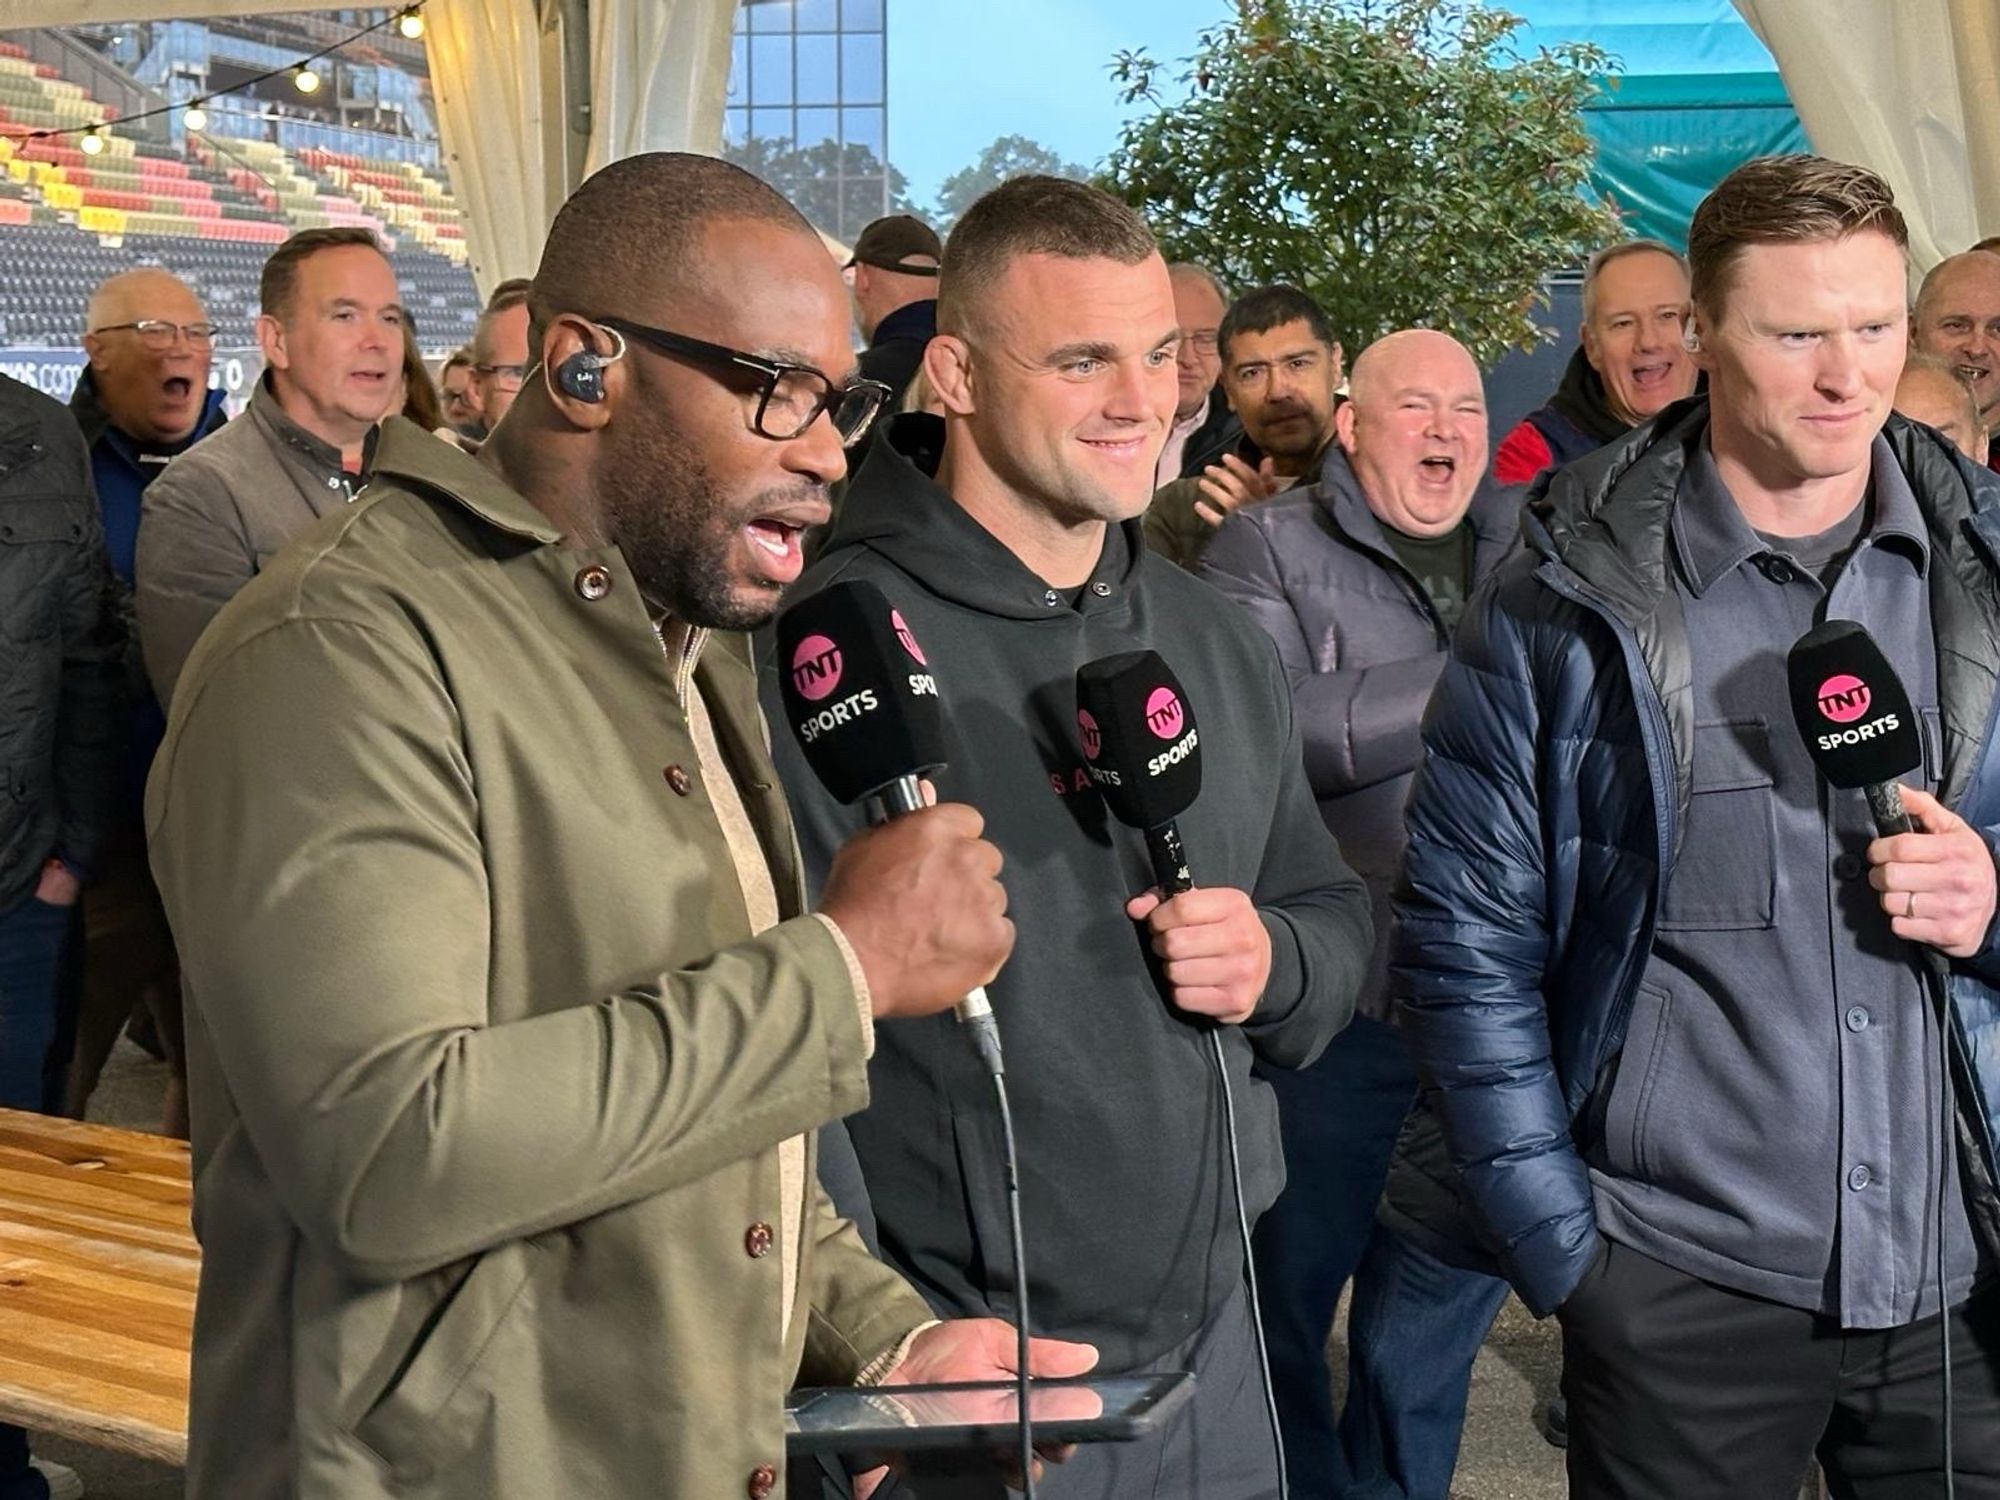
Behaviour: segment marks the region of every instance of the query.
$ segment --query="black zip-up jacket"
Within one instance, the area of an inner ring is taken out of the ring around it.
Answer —
[[[0,912],[10,908],[34,890],[44,861],[53,855],[88,877],[112,812],[126,731],[121,639],[86,453],[77,425],[60,404],[20,383],[0,377],[0,779]]]
[[[1112,821],[1086,776],[1076,728],[1075,669],[1106,654],[1153,646],[1179,676],[1200,727],[1203,793],[1179,822],[1197,884],[1249,890],[1273,942],[1271,981],[1254,1017],[1222,1033],[1237,1107],[1246,1200],[1253,1216],[1269,1205],[1285,1177],[1272,1097],[1250,1063],[1297,1067],[1312,1061],[1350,1016],[1372,944],[1366,892],[1321,824],[1306,777],[1290,693],[1271,643],[1240,609],[1143,547],[1136,521],[1110,529],[1094,577],[1073,595],[1050,589],[905,456],[940,450],[936,417],[899,417],[859,470],[826,551],[797,587],[800,596],[846,577],[873,580],[904,615],[934,669],[946,707],[949,765],[935,777],[940,797],[975,805],[1000,850],[1018,945],[990,991],[1004,1045],[1018,1133],[1034,1331],[1098,1344],[1104,1370],[1131,1369],[1181,1343],[1211,1320],[1238,1286],[1242,1258],[1207,1030],[1180,1017],[1149,962],[1146,932],[1123,915],[1126,900],[1154,883],[1141,835]],[[880,1025],[867,1110],[849,1121],[886,1253],[945,1314],[1012,1314],[1011,1267],[998,1119],[990,1086],[952,1015]],[[776,754],[814,880],[862,814],[830,802],[781,727]],[[767,712],[781,720],[774,672],[765,674]]]

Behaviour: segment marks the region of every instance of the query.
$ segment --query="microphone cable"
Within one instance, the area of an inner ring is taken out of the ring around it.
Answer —
[[[1254,1345],[1276,1466],[1278,1500],[1289,1500],[1288,1470],[1261,1312],[1261,1299],[1254,1261],[1241,1164],[1233,1089],[1229,1078],[1220,1024],[1207,1026],[1211,1057],[1218,1081],[1225,1130],[1226,1152],[1242,1249],[1245,1280]],[[1193,882],[1176,825],[1145,830],[1149,853],[1165,900],[1194,888]]]
[[[1945,1241],[1948,1219],[1949,1175],[1953,1161],[1952,1141],[1956,1124],[1955,1088],[1951,1070],[1951,1019],[1948,964],[1940,951],[1926,946],[1923,950],[1922,975],[1937,1012],[1940,1104],[1937,1193],[1935,1209],[1935,1250],[1941,1366],[1943,1494],[1946,1500],[1955,1500],[1954,1387]]]
[[[996,1021],[981,987],[973,992],[979,1003],[976,1008],[961,1007],[960,1019],[971,1045],[987,1071],[993,1085],[1002,1131],[1003,1159],[1013,1266],[1017,1368],[1015,1382],[1018,1416],[1019,1455],[1026,1500],[1035,1500],[1031,1404],[1029,1297],[1025,1263],[1025,1244],[1016,1135],[1005,1078],[1005,1063]],[[869,821],[877,826],[893,817],[917,811],[924,805],[919,777],[905,774],[869,797]]]

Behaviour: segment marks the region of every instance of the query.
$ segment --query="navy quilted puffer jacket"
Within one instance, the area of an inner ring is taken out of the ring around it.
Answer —
[[[1689,653],[1672,568],[1668,524],[1681,475],[1708,423],[1707,399],[1699,396],[1671,407],[1624,439],[1538,481],[1523,519],[1527,545],[1470,606],[1423,724],[1425,752],[1408,804],[1409,850],[1395,900],[1394,982],[1401,1018],[1483,1240],[1526,1303],[1540,1315],[1561,1304],[1588,1266],[1598,1243],[1590,1182],[1573,1134],[1619,1049],[1685,819],[1693,724]],[[1945,752],[1939,795],[2000,851],[2000,749],[1992,734],[2000,669],[2000,478],[1968,463],[1930,431],[1892,415],[1884,433],[1927,518],[1934,561],[1929,576]],[[1980,955],[1955,963],[1952,987],[1962,1162],[1975,1229],[1989,1252],[2000,1254],[1992,1121],[2000,1107],[2000,943],[1991,936]]]

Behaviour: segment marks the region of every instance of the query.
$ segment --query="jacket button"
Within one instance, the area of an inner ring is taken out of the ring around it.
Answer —
[[[1798,576],[1792,564],[1785,557],[1769,556],[1762,563],[1763,570],[1771,581],[1782,586],[1790,583]]]
[[[1107,582],[1099,581],[1092,584],[1092,592],[1098,597],[1108,597],[1112,591],[1111,585]]]
[[[769,1464],[763,1464],[754,1469],[749,1476],[746,1485],[746,1492],[750,1500],[767,1500],[776,1487],[777,1474],[775,1467]]]
[[[1057,607],[1061,602],[1061,597],[1054,589],[1046,590],[1043,601],[1047,607]]]
[[[1851,881],[1859,877],[1863,869],[1862,861],[1857,856],[1850,854],[1842,854],[1835,859],[1833,866],[1834,875],[1842,881]]]
[[[1870,1012],[1864,1007],[1858,1005],[1847,1008],[1844,1018],[1846,1027],[1852,1032],[1858,1033],[1867,1029],[1871,1020]]]
[[[613,580],[608,569],[600,565],[591,565],[580,570],[575,576],[574,587],[579,596],[590,603],[604,599],[611,591]]]
[[[750,1258],[761,1258],[768,1254],[774,1244],[774,1234],[770,1224],[762,1222],[757,1222],[750,1226],[745,1235],[745,1249]]]
[[[1847,1176],[1847,1186],[1854,1191],[1863,1191],[1873,1179],[1873,1174],[1865,1164],[1853,1166]]]
[[[663,774],[668,785],[677,795],[686,796],[690,794],[693,784],[692,778],[682,766],[677,764],[666,767]]]

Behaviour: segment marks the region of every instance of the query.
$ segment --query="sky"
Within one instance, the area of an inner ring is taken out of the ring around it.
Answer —
[[[997,137],[1022,134],[1087,167],[1095,164],[1112,149],[1124,114],[1108,69],[1117,51],[1142,47],[1172,65],[1193,52],[1198,32],[1235,14],[1234,0],[893,0],[887,10],[889,159],[910,179],[912,197],[921,204],[932,202],[943,179],[971,162]]]
[[[908,177],[915,202],[931,204],[943,179],[971,162],[1000,135],[1022,134],[1055,150],[1067,160],[1092,167],[1110,151],[1125,115],[1108,70],[1117,51],[1142,47],[1166,64],[1161,81],[1171,87],[1200,32],[1235,15],[1237,0],[888,0],[888,155]],[[1776,65],[1726,0],[1501,0],[1501,7],[1530,20],[1520,40],[1531,47],[1586,33],[1607,46],[1629,71],[1763,71]]]

